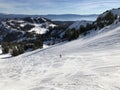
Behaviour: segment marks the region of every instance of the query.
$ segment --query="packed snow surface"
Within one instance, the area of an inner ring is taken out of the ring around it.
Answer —
[[[90,34],[85,37],[80,37],[79,39],[69,42],[62,43],[52,46],[48,47],[44,49],[26,53],[17,57],[12,58],[0,59],[0,90],[120,90],[120,22],[119,24],[106,27],[104,29],[97,31],[91,31],[91,34]],[[61,53],[61,57],[60,59],[60,55]]]

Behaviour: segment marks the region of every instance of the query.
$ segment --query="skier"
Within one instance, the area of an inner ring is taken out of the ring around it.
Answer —
[[[62,55],[60,53],[60,58],[62,58]]]

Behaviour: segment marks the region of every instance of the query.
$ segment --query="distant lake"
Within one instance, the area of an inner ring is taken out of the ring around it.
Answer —
[[[54,21],[79,21],[83,20],[94,21],[97,19],[98,15],[49,15],[45,16],[42,16],[48,18]]]

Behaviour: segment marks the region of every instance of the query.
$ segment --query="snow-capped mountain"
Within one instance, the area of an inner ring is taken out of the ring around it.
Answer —
[[[14,57],[5,59],[0,59],[0,89],[3,90],[89,90],[119,90],[120,86],[120,33],[120,22],[116,23],[118,24],[112,24],[103,28],[100,30],[93,30],[89,32],[91,33],[85,36],[82,36],[78,39],[70,42],[62,43],[49,47],[45,49],[39,49],[35,51],[26,53],[17,57]]]
[[[38,34],[43,34],[47,31],[49,27],[53,27],[57,25],[54,24],[49,20],[45,18],[41,18],[41,17],[36,18],[26,17],[28,18],[18,19],[12,19],[5,21],[2,22],[4,26],[5,27],[9,30],[13,30],[22,31],[34,32]]]
[[[114,14],[115,15],[116,15],[120,16],[120,8],[116,8],[118,9],[114,9],[108,10],[99,16],[99,17],[103,17],[108,13],[110,12]]]
[[[68,27],[68,29],[76,29],[76,30],[80,29],[80,27],[81,25],[85,27],[86,27],[87,24],[92,24],[94,22],[90,21],[86,21],[85,20],[81,21],[77,21],[73,23],[73,24]]]
[[[57,26],[50,20],[42,17],[31,18],[33,17],[25,17],[27,18],[16,19],[18,18],[10,19],[6,19],[2,21],[1,22],[0,31],[0,35],[1,41],[3,40],[4,42],[4,39],[9,39],[9,35],[12,41],[13,38],[14,40],[21,39],[25,38],[26,34],[29,35],[27,34],[32,34],[33,37],[31,38],[34,38],[34,34],[38,34],[40,35],[44,34],[49,30],[48,28]],[[12,37],[13,36],[15,37]]]

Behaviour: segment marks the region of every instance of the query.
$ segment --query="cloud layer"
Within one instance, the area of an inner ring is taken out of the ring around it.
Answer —
[[[97,14],[101,13],[106,10],[114,8],[118,8],[120,5],[120,1],[118,0],[0,0],[0,11],[1,9],[0,13],[4,13],[19,14]]]

